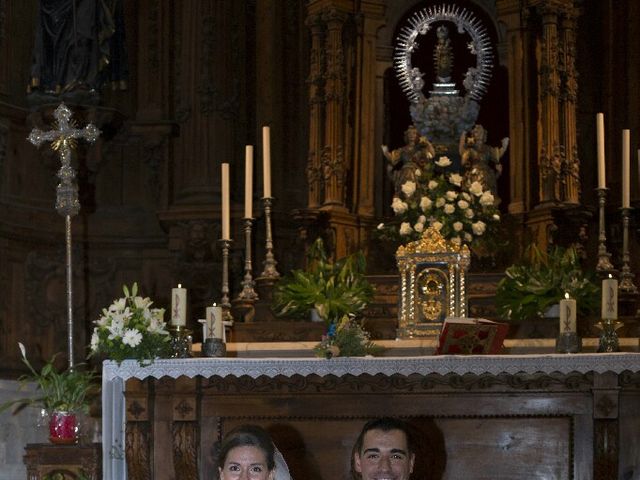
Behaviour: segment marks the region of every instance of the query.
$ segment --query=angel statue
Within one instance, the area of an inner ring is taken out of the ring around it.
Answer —
[[[482,186],[484,191],[489,191],[494,195],[496,205],[500,202],[497,194],[497,179],[500,175],[502,171],[502,166],[500,160],[508,147],[509,142],[509,138],[506,137],[502,139],[500,147],[493,147],[486,144],[487,133],[482,125],[476,124],[470,132],[463,132],[460,137],[459,146],[459,151],[461,158],[461,164],[464,171],[464,181],[467,188],[474,182],[479,182]]]
[[[410,125],[404,135],[405,145],[390,152],[385,144],[381,147],[384,155],[389,161],[387,168],[389,176],[393,182],[396,195],[400,194],[402,185],[408,181],[416,181],[415,175],[416,169],[422,170],[433,159],[435,154],[435,150],[431,142],[425,137],[419,135],[418,131],[414,125]]]

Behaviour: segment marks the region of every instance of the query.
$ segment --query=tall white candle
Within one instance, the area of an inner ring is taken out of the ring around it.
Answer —
[[[206,313],[208,332],[208,336],[216,338],[223,339],[222,328],[223,328],[222,319],[222,307],[215,305],[206,308]]]
[[[606,188],[605,158],[604,129],[604,117],[603,113],[598,113],[596,119],[597,117],[597,148],[598,182],[598,188]]]
[[[576,300],[570,298],[568,293],[565,294],[565,299],[560,300],[560,333],[568,333],[577,331],[576,327],[577,307]]]
[[[630,130],[624,129],[622,133],[622,204],[622,208],[630,208]]]
[[[229,182],[229,163],[223,163],[221,171],[222,185],[222,240],[230,240],[230,205]]]
[[[601,313],[602,319],[617,319],[618,305],[618,281],[609,275],[609,278],[602,281],[602,311]]]
[[[270,126],[263,126],[262,132],[263,146],[263,197],[271,197],[271,169],[270,140]]]
[[[253,192],[252,193],[253,181],[253,145],[247,145],[245,153],[245,211],[244,218],[252,218]]]
[[[183,289],[180,283],[177,288],[172,288],[172,295],[171,318],[171,325],[176,326],[186,326],[187,291],[184,287]]]

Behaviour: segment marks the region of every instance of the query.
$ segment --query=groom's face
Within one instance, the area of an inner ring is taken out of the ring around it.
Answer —
[[[408,480],[413,470],[415,455],[409,452],[407,439],[405,433],[400,430],[392,430],[386,431],[374,429],[365,433],[361,450],[354,454],[354,465],[356,472],[360,473],[363,480]]]

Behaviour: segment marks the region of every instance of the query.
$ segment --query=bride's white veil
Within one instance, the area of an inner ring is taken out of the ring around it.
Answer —
[[[274,458],[275,464],[274,475],[273,480],[293,480],[291,476],[286,462],[282,454],[274,444]]]

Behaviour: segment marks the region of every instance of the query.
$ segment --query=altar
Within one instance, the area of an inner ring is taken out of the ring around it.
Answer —
[[[594,479],[639,478],[640,462],[640,353],[625,352],[605,354],[518,354],[487,356],[427,356],[325,359],[296,357],[191,359],[159,360],[144,368],[130,359],[120,365],[106,360],[103,371],[103,470],[105,479],[214,479],[214,444],[226,431],[241,423],[259,423],[270,431],[296,479],[348,479],[351,448],[364,421],[385,414],[406,418],[422,436],[413,478],[461,479]]]

